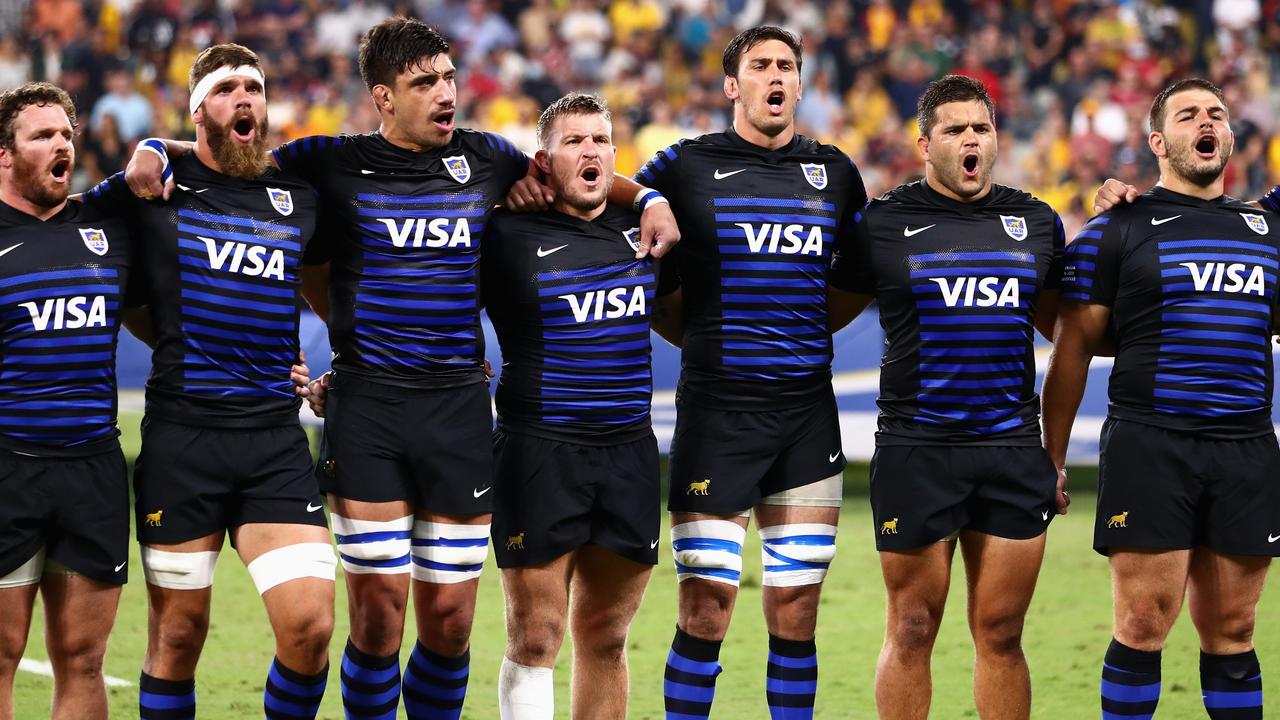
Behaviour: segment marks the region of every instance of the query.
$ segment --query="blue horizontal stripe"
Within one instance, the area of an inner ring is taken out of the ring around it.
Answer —
[[[1261,690],[1253,691],[1243,691],[1239,692],[1202,690],[1203,703],[1207,709],[1252,708],[1261,708],[1263,704],[1263,694]]]
[[[274,250],[283,250],[288,260],[289,255],[301,252],[302,248],[299,238],[276,238],[265,235],[222,230],[178,222],[177,229],[179,233],[185,233],[193,237],[178,236],[178,246],[200,253],[202,257],[209,258],[209,249],[207,244],[199,240],[197,236],[203,236],[215,240],[231,241],[243,243],[247,245],[259,245]],[[214,252],[225,253],[225,262],[229,264],[237,253],[234,247],[227,251],[222,244],[216,244],[220,246]],[[268,256],[264,255],[263,259],[264,265]]]
[[[297,322],[295,317],[288,320],[276,321],[238,315],[233,315],[211,311],[206,309],[193,306],[183,307],[183,314],[193,317],[235,325],[246,325],[258,328],[279,330],[292,333],[296,331]],[[199,323],[194,323],[188,319],[184,319],[184,326],[189,325],[203,326]]]
[[[713,550],[730,552],[736,554],[741,554],[741,544],[733,541],[714,538],[690,537],[673,540],[672,547],[674,551],[689,550]]]
[[[1104,679],[1101,683],[1101,694],[1105,698],[1120,702],[1138,703],[1155,701],[1159,699],[1161,687],[1159,682],[1147,685],[1124,685],[1111,682]]]
[[[1157,242],[1158,250],[1189,248],[1202,247],[1208,249],[1218,249],[1225,248],[1249,250],[1270,255],[1277,255],[1277,249],[1267,245],[1242,241],[1219,239],[1183,239]]]
[[[357,207],[357,216],[366,217],[394,219],[422,219],[426,220],[445,219],[462,219],[484,217],[489,211],[484,207],[459,209],[443,208],[385,208]],[[457,224],[447,223],[440,230],[451,235]],[[416,234],[416,226],[408,239],[411,244]],[[424,233],[424,240],[432,235],[429,228]]]
[[[383,560],[369,560],[350,556],[340,552],[339,554],[343,561],[359,566],[370,567],[398,567],[408,565],[410,561],[408,553],[396,558],[392,558]]]
[[[816,654],[800,658],[789,657],[780,655],[773,652],[768,652],[768,663],[785,668],[800,669],[817,667],[817,658]]]
[[[301,235],[301,230],[296,227],[265,222],[249,218],[235,217],[225,215],[208,213],[184,208],[178,208],[178,217],[192,219],[203,222],[234,225],[241,227],[247,227],[262,232],[271,232],[284,235],[295,236]]]
[[[1031,322],[1029,317],[1022,315],[1010,315],[1007,310],[992,310],[1002,314],[982,314],[972,315],[966,314],[944,315],[921,315],[918,320],[922,326],[933,325],[993,324],[1020,324],[1030,326]],[[956,312],[973,312],[972,308]]]
[[[1000,409],[980,411],[976,410],[946,410],[933,407],[921,407],[920,412],[926,416],[933,416],[958,421],[991,420],[1006,417],[1011,413],[1011,409]]]
[[[1161,337],[1183,339],[1221,340],[1241,342],[1253,344],[1265,344],[1267,338],[1258,334],[1207,330],[1174,326],[1164,328]]]
[[[355,314],[356,320],[367,321],[377,321],[373,323],[362,323],[357,325],[356,333],[366,335],[382,333],[388,336],[404,333],[394,333],[393,329],[419,328],[425,330],[437,326],[475,326],[479,321],[478,308],[470,309],[465,313],[453,316],[399,314],[381,311],[366,307],[358,303]],[[384,329],[379,323],[391,323],[391,328]]]
[[[81,393],[74,397],[70,397],[59,400],[32,400],[0,399],[0,412],[8,412],[15,413],[70,409],[86,409],[110,412],[116,403],[114,395],[103,397],[87,397]]]
[[[86,415],[78,417],[61,418],[55,417],[39,417],[27,415],[12,415],[0,414],[0,424],[33,427],[71,427],[83,425],[106,424],[115,422],[115,418],[109,415]]]
[[[399,667],[395,665],[381,669],[370,669],[356,664],[344,654],[342,660],[342,670],[355,681],[370,684],[380,684],[386,682],[399,675]],[[399,689],[398,685],[387,692],[398,694]]]
[[[1004,332],[996,331],[983,332],[979,331],[938,331],[934,332],[920,331],[920,338],[925,342],[950,340],[955,341],[982,341],[986,340],[997,341],[1006,340],[1010,341],[1028,339],[1028,333],[1023,331],[1008,331]]]
[[[1273,258],[1250,255],[1238,255],[1219,252],[1209,251],[1196,253],[1184,253],[1161,255],[1159,260],[1163,263],[1202,262],[1212,264],[1220,263],[1224,265],[1239,264],[1248,266],[1260,265],[1274,269],[1280,266],[1280,262]],[[1186,267],[1181,269],[1187,271]],[[1213,273],[1216,274],[1216,267]],[[1224,278],[1226,274],[1224,269]]]
[[[1099,230],[1083,230],[1076,235],[1076,240],[1085,239],[1101,239],[1102,237],[1103,231]]]
[[[197,285],[219,290],[235,291],[288,300],[292,302],[297,295],[297,289],[293,287],[280,287],[273,281],[271,285],[235,280],[229,278],[201,273],[184,272],[181,277],[185,283]]]
[[[766,678],[766,692],[795,695],[812,695],[816,694],[817,686],[817,680],[793,681],[783,680],[775,678]]]
[[[836,208],[833,203],[810,200],[790,198],[740,197],[731,197],[725,198],[717,197],[712,200],[715,207],[748,207],[752,206],[767,207],[777,207],[798,208],[831,212],[835,212]]]
[[[265,302],[259,302],[241,298],[222,296],[187,288],[183,288],[180,295],[184,299],[201,301],[219,306],[224,306],[231,304],[243,309],[284,316],[293,316],[297,311],[297,306],[293,303],[284,304]]]
[[[1163,353],[1182,353],[1192,355],[1200,355],[1210,357],[1234,357],[1253,360],[1261,362],[1267,359],[1266,351],[1258,350],[1259,351],[1231,348],[1214,348],[1188,345],[1162,344],[1159,349]]]
[[[99,268],[75,269],[39,272],[23,274],[8,278],[0,279],[0,288],[18,286],[31,283],[47,284],[65,280],[75,280],[98,281],[105,279],[113,279],[119,276],[114,268],[97,267]]]
[[[1035,268],[1001,267],[955,267],[945,266],[910,271],[910,277],[914,279],[924,279],[962,277],[1013,277],[1034,279],[1037,274]],[[937,289],[936,285],[932,286]]]
[[[375,531],[351,534],[345,535],[334,533],[335,542],[338,544],[358,544],[403,539],[408,539],[411,533],[408,529],[401,531]]]
[[[997,261],[1026,263],[1034,266],[1035,256],[1028,252],[1011,252],[998,251],[994,252],[958,252],[913,254],[908,257],[913,262],[927,263],[932,262],[945,263],[949,265],[959,262]],[[985,271],[989,268],[981,268]]]
[[[423,195],[416,196],[412,195],[401,195],[357,193],[355,197],[356,201],[360,203],[409,204],[439,204],[484,202],[485,196],[481,193],[466,193]]]
[[[738,222],[755,223],[782,224],[782,223],[816,225],[824,227],[836,227],[836,222],[834,218],[819,215],[768,213],[716,213],[714,219],[718,223]]]
[[[1267,403],[1269,399],[1264,395],[1253,394],[1249,395],[1221,392],[1212,392],[1205,390],[1185,391],[1156,387],[1153,392],[1154,397],[1197,401],[1206,406],[1210,404],[1222,404],[1243,405],[1253,407],[1261,406]]]
[[[829,363],[830,355],[811,355],[807,356],[801,355],[792,356],[784,355],[776,355],[769,357],[746,357],[726,356],[723,361],[728,366],[750,366],[793,365],[797,364],[808,365],[825,365]]]
[[[445,571],[466,572],[477,572],[481,571],[483,567],[483,563],[477,564],[456,564],[440,562],[430,560],[413,555],[412,560],[415,565],[429,569]]]
[[[412,546],[417,547],[486,547],[488,543],[488,537],[480,537],[476,538],[412,538]]]
[[[718,661],[698,661],[687,658],[675,652],[668,654],[667,665],[678,671],[689,674],[715,677],[720,673],[721,667]]]
[[[698,567],[688,567],[676,561],[675,566],[677,573],[690,574],[697,576],[717,577],[731,580],[736,582],[739,578],[741,572],[727,569]]]
[[[1178,384],[1228,388],[1261,395],[1265,393],[1265,383],[1260,381],[1251,381],[1239,379],[1211,378],[1200,376],[1191,376],[1156,372],[1155,381],[1158,385],[1171,384]]]
[[[1157,361],[1157,366],[1162,369],[1201,373],[1214,372],[1229,374],[1251,376],[1259,378],[1266,378],[1266,370],[1261,366],[1255,366],[1226,362],[1219,362],[1190,358],[1175,358],[1159,357]]]
[[[113,357],[113,351],[66,353],[58,355],[22,355],[10,354],[5,357],[4,364],[14,366],[38,366],[53,365],[58,366],[76,363],[98,362],[102,363],[109,362]]]
[[[1066,252],[1069,257],[1075,255],[1097,255],[1099,252],[1099,246],[1091,243],[1081,243],[1073,242],[1066,247]],[[1085,235],[1082,233],[1076,237],[1079,238]]]
[[[190,707],[194,710],[196,699],[194,691],[183,695],[166,695],[156,694],[145,691],[139,691],[139,701],[142,706],[149,709],[164,710],[180,709]]]
[[[269,672],[268,680],[278,688],[293,695],[316,698],[317,703],[325,690],[325,682],[309,685],[305,685],[289,680],[279,673],[274,665]]]
[[[696,703],[713,703],[715,688],[713,686],[709,687],[690,685],[670,680],[664,679],[664,693],[665,697],[680,701]]]
[[[740,277],[722,277],[721,284],[726,287],[750,287],[806,289],[823,287],[822,277],[812,276],[810,277],[774,277],[762,278]],[[761,300],[771,299],[762,296]]]
[[[1236,316],[1170,312],[1164,312],[1161,319],[1167,322],[1180,322],[1214,324],[1242,325],[1263,328],[1267,328],[1269,324],[1268,319]]]

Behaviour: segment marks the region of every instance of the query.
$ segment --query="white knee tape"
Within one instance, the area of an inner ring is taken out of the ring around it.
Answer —
[[[410,538],[414,517],[408,516],[389,521],[372,521],[351,519],[332,513],[330,517],[339,556],[345,572],[356,574],[404,574],[410,571]]]
[[[518,664],[504,657],[500,668],[499,683],[499,708],[501,720],[551,720],[554,716],[554,685],[552,668],[531,667]]]
[[[727,520],[700,520],[676,525],[671,528],[672,548],[679,582],[694,578],[724,583],[737,586],[742,568],[741,549],[746,533],[745,528]]]
[[[467,525],[421,521],[416,521],[413,528],[412,549],[412,576],[415,580],[439,584],[452,584],[478,578],[488,553],[489,524]]]
[[[41,547],[33,556],[17,568],[0,578],[0,589],[5,589],[31,585],[39,582],[44,572],[46,555],[45,548]]]
[[[141,548],[141,562],[147,584],[162,588],[180,590],[196,590],[210,587],[213,583],[214,573],[219,551],[183,552],[162,551],[144,545]]]
[[[248,564],[247,568],[260,594],[264,594],[273,587],[296,579],[312,577],[333,582],[335,578],[336,562],[332,548],[328,543],[316,542],[305,542],[284,546],[264,553]]]
[[[811,523],[780,525],[762,528],[758,531],[762,540],[763,585],[783,587],[817,584],[822,582],[836,553],[835,537],[838,529],[834,525]]]
[[[760,500],[760,504],[806,507],[841,507],[843,495],[843,474],[838,474],[831,477],[808,484],[766,496]]]

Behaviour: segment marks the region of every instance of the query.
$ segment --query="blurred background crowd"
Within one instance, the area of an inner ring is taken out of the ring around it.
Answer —
[[[1146,144],[1145,117],[1154,93],[1171,78],[1194,74],[1210,78],[1227,91],[1237,151],[1228,173],[1228,193],[1249,200],[1280,179],[1280,0],[1024,0],[1009,2],[973,0],[398,0],[0,0],[0,89],[31,80],[50,80],[71,91],[81,115],[79,190],[122,167],[137,140],[145,136],[195,137],[187,107],[187,73],[194,54],[211,44],[235,40],[257,51],[266,65],[269,113],[274,139],[376,130],[378,120],[354,61],[360,33],[389,14],[414,15],[434,25],[450,40],[459,71],[459,124],[503,133],[531,153],[537,148],[533,126],[543,106],[570,89],[597,89],[613,107],[619,172],[632,173],[657,150],[682,137],[725,129],[730,121],[729,103],[722,95],[721,52],[736,31],[758,24],[777,24],[801,34],[805,47],[799,131],[839,146],[856,160],[873,195],[918,176],[921,165],[914,148],[916,99],[929,80],[952,71],[983,80],[998,104],[1001,152],[996,181],[1025,188],[1058,208],[1071,232],[1087,218],[1093,193],[1103,178],[1114,175],[1145,188],[1155,181],[1155,165]]]

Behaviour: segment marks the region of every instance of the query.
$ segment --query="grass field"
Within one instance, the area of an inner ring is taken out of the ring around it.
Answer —
[[[1098,680],[1101,658],[1110,636],[1110,596],[1106,561],[1090,549],[1094,495],[1078,491],[1072,512],[1051,525],[1047,556],[1025,635],[1035,692],[1033,718],[1055,719],[1098,718]],[[817,718],[874,718],[873,677],[884,625],[884,602],[868,504],[864,496],[851,496],[842,514],[838,556],[824,591],[818,635],[820,664]],[[201,718],[230,719],[261,717],[262,684],[272,656],[271,632],[251,580],[229,547],[220,559],[216,577],[212,627],[197,679]],[[721,657],[726,672],[719,677],[713,718],[748,720],[768,717],[763,691],[766,638],[761,611],[759,541],[753,531],[744,550],[744,577],[737,613]],[[662,718],[662,668],[674,627],[676,583],[669,554],[664,552],[632,630],[630,648],[632,688],[631,719]],[[972,653],[965,624],[962,565],[957,561],[950,606],[935,653],[933,718],[976,718],[971,692]],[[473,639],[470,688],[464,718],[496,719],[496,678],[504,646],[501,595],[497,572],[490,562],[483,575]],[[1205,717],[1200,703],[1196,636],[1184,612],[1170,639],[1163,664],[1164,692],[1157,717],[1171,719]],[[145,592],[135,546],[131,560],[132,582],[126,586],[106,662],[106,674],[136,682],[145,643]],[[1265,669],[1280,659],[1280,599],[1275,591],[1264,594],[1256,640]],[[51,679],[20,671],[16,688],[17,718],[48,717]],[[338,584],[338,621],[331,652],[333,670],[320,717],[342,718],[336,663],[346,636],[345,597],[341,575]],[[136,717],[136,687],[110,689],[112,717]],[[568,643],[557,668],[557,717],[568,717]],[[42,659],[42,628],[37,612],[27,657]],[[1280,691],[1271,689],[1266,708],[1270,715],[1280,714]],[[865,483],[865,467],[850,470],[850,487]],[[407,659],[413,638],[408,636],[402,659]],[[125,443],[136,450],[131,432]]]

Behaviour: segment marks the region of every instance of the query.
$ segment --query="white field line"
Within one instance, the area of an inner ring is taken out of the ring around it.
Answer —
[[[19,663],[18,668],[20,670],[48,677],[53,677],[53,670],[51,664],[46,661],[27,658],[22,658]],[[104,675],[104,681],[106,686],[111,687],[131,687],[135,684],[127,680]]]

